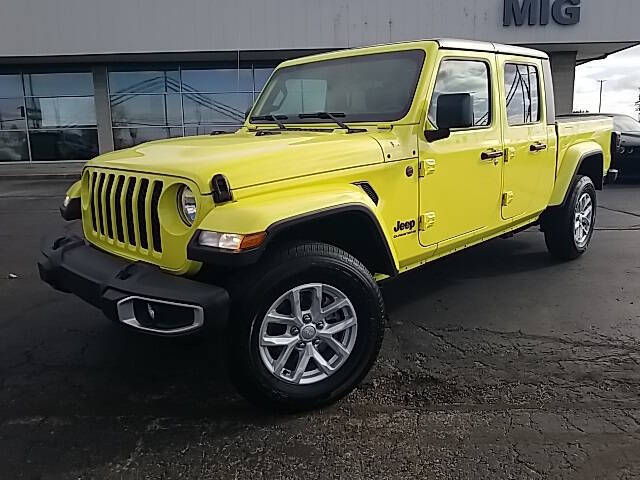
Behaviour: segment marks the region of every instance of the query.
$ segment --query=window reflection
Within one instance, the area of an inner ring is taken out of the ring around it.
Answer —
[[[197,126],[191,126],[185,127],[185,136],[210,135],[214,132],[229,132],[231,133],[236,131],[240,128],[239,126],[223,125],[201,125]]]
[[[181,126],[182,122],[181,105],[181,100],[179,95],[139,95],[121,94],[111,96],[111,109],[113,126]]]
[[[108,72],[108,82],[115,149],[131,147],[146,141],[185,135],[208,135],[214,130],[236,131],[244,123],[246,113],[251,107],[257,92],[261,90],[274,68],[263,63],[258,67],[248,64],[240,66],[217,67],[196,65],[185,68],[173,67],[165,69],[139,70],[113,70]]]
[[[180,91],[180,79],[178,70],[171,70],[165,71],[160,70],[156,71],[141,71],[109,72],[109,88],[111,93],[131,93],[135,94],[146,93],[176,93]]]
[[[231,92],[252,92],[254,88],[253,84],[252,71],[250,68],[243,68],[239,69],[235,68],[224,68],[222,69],[188,69],[182,70],[182,87],[184,92],[220,93]]]
[[[120,149],[132,147],[145,142],[175,137],[179,137],[183,135],[183,129],[180,127],[175,127],[171,128],[116,128],[113,130],[114,136],[114,145],[116,149]]]
[[[82,73],[44,73],[24,74],[24,83],[25,91],[27,96],[64,96],[68,95],[77,96],[89,96],[94,95],[93,81],[91,72],[84,72]]]
[[[509,125],[519,125],[539,122],[540,118],[538,83],[538,75],[536,67],[531,65],[515,64],[506,64],[504,74],[506,99],[507,115]]]
[[[489,70],[487,64],[481,61],[463,60],[446,60],[441,63],[435,85],[428,116],[431,123],[436,127],[437,109],[437,99],[442,94],[470,93],[473,100],[474,126],[488,126],[491,120],[489,99],[490,100]]]
[[[27,111],[30,129],[69,128],[96,126],[96,119],[94,97],[45,97],[41,98],[27,98]]]
[[[19,74],[11,74],[9,75],[0,75],[0,96],[5,98],[10,97],[23,97],[23,90],[22,86],[21,77]]]
[[[15,161],[25,161],[29,160],[28,145],[25,131],[0,131],[0,162]]]
[[[66,160],[87,160],[98,155],[97,129],[65,129],[63,130],[47,130],[31,131],[29,134],[33,161],[39,161]]]
[[[183,95],[184,114],[184,120],[185,124],[210,124],[221,123],[242,124],[246,112],[251,106],[253,98],[252,94],[236,93],[238,94],[196,94],[192,93]]]
[[[23,99],[19,98],[13,98],[11,99],[0,99],[0,130],[24,130],[26,127]]]

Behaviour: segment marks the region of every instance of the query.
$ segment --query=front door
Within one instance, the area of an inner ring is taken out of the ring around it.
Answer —
[[[552,188],[556,165],[554,149],[549,146],[544,97],[544,90],[540,87],[541,73],[541,62],[530,59],[520,59],[516,57],[498,56],[498,62],[501,80],[501,95],[506,118],[504,133],[505,152],[503,174],[502,218],[506,220],[537,213],[545,208]]]
[[[438,74],[433,86],[426,128],[436,128],[438,95],[463,93],[471,95],[473,107],[473,127],[451,131],[450,137],[430,143],[421,135],[419,150],[420,160],[420,244],[425,247],[438,244],[437,251],[449,250],[477,237],[500,220],[502,157],[503,152],[499,100],[497,85],[493,78],[495,70],[495,57],[469,52],[461,52],[459,58],[450,52],[441,52]]]

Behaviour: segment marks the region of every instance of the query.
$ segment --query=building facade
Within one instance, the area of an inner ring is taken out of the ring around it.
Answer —
[[[576,64],[596,59],[640,43],[640,3],[636,0],[397,0],[180,0],[22,0],[18,2],[3,1],[0,18],[0,163],[84,160],[112,150],[129,147],[148,140],[237,129],[274,67],[282,60],[321,51],[422,38],[453,37],[516,44],[548,51],[553,67],[558,111],[571,112]]]

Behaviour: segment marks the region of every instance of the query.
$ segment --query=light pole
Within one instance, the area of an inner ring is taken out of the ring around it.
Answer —
[[[599,107],[599,114],[600,112],[601,114],[602,104],[603,84],[608,80],[598,80],[598,81],[600,84],[600,88]]]

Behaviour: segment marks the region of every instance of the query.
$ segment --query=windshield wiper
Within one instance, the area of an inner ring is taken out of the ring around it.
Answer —
[[[298,115],[298,118],[303,119],[315,118],[322,119],[327,119],[331,120],[335,123],[341,128],[347,130],[347,133],[352,133],[363,132],[367,129],[358,129],[352,128],[345,124],[339,117],[346,118],[346,114],[342,112],[336,112],[332,113],[326,112],[317,112],[315,113],[308,113],[306,114],[302,113]]]
[[[253,121],[271,121],[275,122],[280,130],[286,130],[284,123],[280,120],[287,120],[289,116],[283,115],[279,115],[267,114],[265,115],[253,116],[248,120]]]

